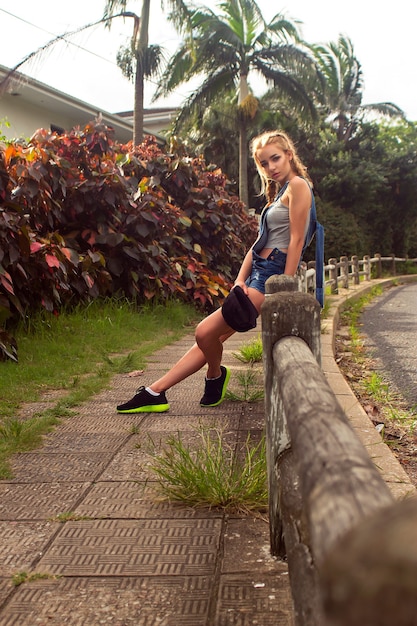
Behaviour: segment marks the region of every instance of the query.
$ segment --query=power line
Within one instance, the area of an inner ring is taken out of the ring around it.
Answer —
[[[117,66],[116,63],[80,45],[73,42],[65,37],[65,32],[62,36],[45,29],[33,23],[2,8],[0,8],[0,11],[8,15],[13,18],[18,20],[36,29],[54,37],[58,37],[66,43],[75,47],[102,60],[115,66]]]
[[[58,35],[26,19],[0,7],[0,12],[1,12],[29,26],[57,39],[57,41],[63,41],[67,44],[95,57],[100,60],[110,64],[114,67],[118,67],[117,63],[94,52],[78,44],[74,43],[71,39],[66,37],[66,35],[73,35],[75,32]],[[178,90],[174,90],[171,95],[175,95],[179,96],[183,99],[187,99],[186,95]],[[159,86],[158,82],[150,78],[146,78],[147,82],[157,87]],[[93,26],[97,28],[99,24],[97,22],[90,25],[91,29]]]

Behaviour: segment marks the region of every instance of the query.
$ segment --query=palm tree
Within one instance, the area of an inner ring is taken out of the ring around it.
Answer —
[[[133,140],[134,144],[142,143],[143,138],[144,81],[144,79],[157,75],[163,58],[163,52],[161,47],[157,45],[149,46],[149,38],[148,34],[149,28],[150,6],[151,0],[142,0],[141,16],[135,20],[135,26],[130,46],[120,48],[117,58],[117,62],[125,76],[134,81],[134,111]],[[183,0],[167,0],[172,8],[169,18],[179,32],[186,32],[189,21],[189,11]],[[127,0],[106,0],[103,17],[110,28],[112,16],[119,10],[126,13]]]
[[[193,111],[204,111],[212,102],[223,100],[232,94],[236,96],[235,104],[239,128],[239,197],[248,207],[248,187],[247,176],[248,154],[247,125],[257,112],[258,102],[251,91],[248,79],[250,71],[261,76],[291,98],[296,105],[312,115],[316,114],[313,102],[297,75],[296,70],[302,70],[313,65],[311,55],[301,43],[296,25],[279,13],[267,24],[255,0],[230,0],[219,4],[220,15],[205,6],[190,14],[192,40],[185,41],[171,58],[164,72],[154,98],[169,94],[181,84],[197,77],[201,83],[183,105],[176,123],[177,129]]]
[[[324,108],[328,119],[334,127],[339,141],[347,142],[353,136],[358,124],[358,116],[366,112],[371,112],[391,117],[396,116],[404,117],[403,111],[395,105],[387,102],[362,105],[363,89],[363,81],[361,65],[354,54],[353,45],[349,38],[340,36],[337,42],[326,45],[312,45],[311,48],[316,59],[320,72],[324,79],[324,87],[322,91],[317,93],[318,98]]]

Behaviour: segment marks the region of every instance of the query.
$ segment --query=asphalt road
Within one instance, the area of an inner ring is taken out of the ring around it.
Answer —
[[[417,282],[396,286],[384,291],[382,295],[374,299],[371,304],[366,307],[361,317],[362,329],[366,336],[365,345],[370,348],[372,355],[376,358],[377,369],[382,371],[386,377],[398,390],[411,406],[417,405]]]

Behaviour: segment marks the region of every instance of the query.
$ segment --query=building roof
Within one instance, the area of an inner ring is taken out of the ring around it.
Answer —
[[[75,126],[82,126],[95,119],[101,114],[103,122],[114,129],[116,138],[123,143],[132,139],[133,129],[133,115],[116,114],[105,111],[70,95],[55,89],[20,72],[15,72],[6,89],[2,89],[2,84],[10,73],[10,69],[0,64],[0,120],[5,117],[10,124],[15,136],[31,136],[37,128],[54,126],[69,130]],[[146,129],[146,121],[144,133],[156,135],[158,139],[163,140],[153,129]],[[1,131],[7,135],[6,128]]]

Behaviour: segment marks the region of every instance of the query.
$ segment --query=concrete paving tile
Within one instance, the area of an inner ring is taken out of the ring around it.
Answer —
[[[77,482],[95,480],[108,464],[112,457],[112,452],[65,453],[64,452],[52,453],[46,453],[41,450],[37,452],[23,453],[15,455],[11,464],[14,478],[9,482],[16,482],[20,483],[24,482],[39,483],[62,481],[62,482],[73,481]]]
[[[222,525],[219,519],[202,519],[99,520],[67,522],[37,565],[36,570],[62,576],[139,576],[211,576],[215,574],[217,553],[219,548]]]
[[[7,576],[11,577],[19,572],[28,571],[32,568],[34,563],[42,555],[43,551],[57,531],[57,523],[49,521],[41,522],[30,522],[0,521],[0,552],[1,556],[0,565],[0,576]]]
[[[72,511],[84,493],[90,486],[90,482],[53,482],[43,483],[24,483],[0,482],[0,520],[8,521],[31,520],[47,520],[65,512]]]
[[[221,577],[217,612],[214,624],[218,626],[294,626],[293,606],[287,572],[265,574],[260,575],[256,571],[249,581],[247,575],[241,574],[226,575]]]
[[[19,587],[8,604],[6,614],[1,622],[2,626],[47,626],[97,626],[101,624],[109,624],[118,626],[206,626],[210,602],[210,591],[213,586],[213,578],[202,575],[198,576],[146,577],[87,577],[62,578],[55,580],[38,580]]]
[[[271,556],[270,551],[269,525],[267,517],[253,517],[249,515],[242,518],[227,517],[224,534],[224,555],[222,563],[222,574],[233,574],[245,572],[258,573],[268,573],[273,572],[280,573],[289,571],[286,563]]]
[[[223,518],[223,512],[219,510],[210,510],[199,507],[190,507],[176,503],[172,503],[162,498],[161,492],[158,488],[158,483],[154,482],[121,481],[117,482],[98,482],[94,484],[89,492],[80,504],[75,510],[75,515],[97,518],[132,519],[152,519],[167,518],[171,519],[182,518]]]
[[[6,600],[15,590],[15,588],[12,581],[10,577],[5,578],[0,576],[0,605],[1,607]],[[0,623],[5,623],[4,621]]]

